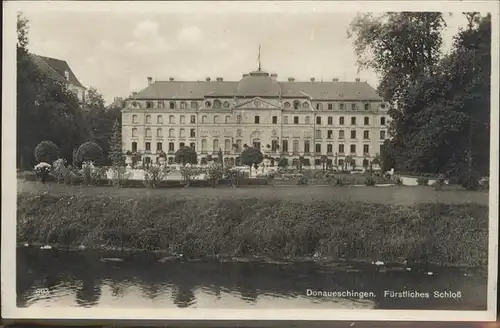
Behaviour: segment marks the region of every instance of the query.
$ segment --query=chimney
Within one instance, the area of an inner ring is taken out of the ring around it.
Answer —
[[[335,82],[339,82],[339,79],[337,78],[333,78],[333,80],[331,81]]]
[[[360,78],[356,78],[355,80],[356,82],[360,82]]]
[[[64,74],[65,72],[65,78],[68,82],[69,80],[69,71],[65,70]]]
[[[147,77],[148,85],[151,85],[152,83],[152,77]]]
[[[217,79],[215,79],[219,82],[222,82],[223,80],[223,78],[221,77],[217,77]]]
[[[315,78],[313,77],[312,76],[310,80],[312,81],[310,82],[315,82]]]
[[[174,77],[169,77],[169,81],[174,81]]]
[[[206,81],[209,82],[211,81],[211,78],[210,77],[206,77]]]
[[[293,82],[296,80],[292,77],[289,77],[288,80],[289,82]]]
[[[271,76],[271,77],[275,82],[277,79],[277,74],[276,73],[272,73]]]

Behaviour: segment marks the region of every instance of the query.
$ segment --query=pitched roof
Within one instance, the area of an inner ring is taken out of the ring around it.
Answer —
[[[271,90],[262,94],[248,94],[251,90],[261,91],[260,87],[252,82],[250,88],[248,85],[248,78],[244,78],[240,81],[156,81],[135,95],[135,99],[143,100],[164,99],[203,99],[204,97],[265,96],[263,97],[274,95],[275,87]],[[275,84],[279,86],[281,97],[310,97],[314,99],[327,100],[381,100],[375,89],[366,82],[278,82]],[[263,82],[263,86],[269,84]]]
[[[71,84],[75,86],[85,88],[80,82],[72,71],[70,67],[66,61],[48,57],[31,54],[34,61],[43,72],[53,79],[62,82]],[[65,75],[66,70],[69,74],[69,79],[67,82]]]

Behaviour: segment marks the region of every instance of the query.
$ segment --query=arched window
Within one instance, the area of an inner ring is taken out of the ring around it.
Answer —
[[[195,124],[196,122],[196,116],[195,115],[191,115],[190,118],[190,124]]]
[[[161,128],[158,128],[157,131],[157,137],[163,137],[163,133]]]
[[[175,124],[175,119],[174,115],[170,115],[169,118],[169,123],[171,124]]]
[[[133,141],[135,142],[132,142],[132,150],[130,151],[134,152],[137,152],[137,142]]]
[[[297,109],[295,110],[299,109],[301,104],[300,105],[300,101],[294,101],[294,109]]]
[[[175,137],[175,131],[172,127],[170,130],[169,128],[169,137]]]
[[[149,124],[151,123],[151,115],[146,115],[146,123]]]
[[[132,131],[132,137],[137,137],[137,128],[133,128]]]
[[[219,143],[218,139],[214,139],[213,142],[213,151],[215,151],[219,150]]]
[[[310,124],[310,118],[311,117],[307,116],[305,118],[305,124]]]
[[[289,107],[290,109],[291,104],[290,106],[290,102],[285,102],[284,104],[284,108],[288,109]]]
[[[369,125],[369,117],[364,117],[364,125]]]
[[[309,103],[308,102],[304,102],[302,106],[304,108],[309,108]]]
[[[237,137],[241,137],[242,133],[242,130],[241,129],[237,129],[236,133]]]
[[[185,129],[183,128],[182,127],[179,131],[179,137],[185,137]]]
[[[162,115],[158,115],[157,118],[157,123],[159,124],[163,124],[163,116]]]
[[[211,106],[211,105],[210,101],[206,101],[205,103],[205,107],[210,108]]]
[[[138,116],[136,115],[132,115],[132,122],[133,124],[137,124],[138,122]]]
[[[230,151],[231,149],[231,140],[229,139],[225,139],[224,148],[225,151]]]
[[[330,116],[328,118],[328,125],[333,125],[333,118],[334,117]]]
[[[237,118],[237,124],[241,124],[242,123],[242,119],[241,115],[238,115]]]
[[[356,117],[351,117],[351,125],[356,125]]]
[[[197,109],[198,107],[198,103],[195,101],[191,101],[191,109]]]
[[[230,116],[225,116],[225,123],[230,123]]]
[[[186,122],[185,121],[185,117],[186,116],[182,115],[180,117],[180,124],[185,124]]]
[[[225,109],[226,108],[229,108],[230,106],[229,102],[225,101],[223,105]]]
[[[202,123],[207,123],[207,116],[205,115],[203,116],[202,117]]]
[[[175,109],[176,107],[176,103],[173,101],[172,100],[169,104],[169,108],[171,109]]]
[[[213,107],[217,109],[220,109],[221,107],[221,102],[220,100],[216,100],[214,101],[214,105]]]
[[[207,151],[207,141],[206,139],[202,139],[201,142],[202,151]]]
[[[145,136],[147,137],[151,137],[151,129],[150,128],[146,128],[145,132]]]
[[[153,102],[149,101],[147,101],[146,104],[146,108],[153,108]]]
[[[321,125],[321,117],[319,116],[317,117],[316,118],[316,123],[317,125]]]
[[[213,119],[213,123],[215,124],[218,123],[219,116],[215,115]]]

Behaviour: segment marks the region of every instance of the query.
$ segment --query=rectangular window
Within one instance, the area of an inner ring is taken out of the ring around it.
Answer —
[[[169,146],[168,151],[174,151],[175,149],[175,147],[173,142],[169,142]]]
[[[237,148],[239,150],[243,149],[242,148],[242,141],[243,140],[240,139],[236,140]]]
[[[156,146],[157,150],[157,152],[162,151],[162,143],[160,142],[158,142]]]
[[[328,117],[328,121],[327,119],[328,125],[333,125],[333,117],[329,116],[331,117]]]
[[[146,142],[145,145],[145,150],[147,151],[151,151],[151,143],[150,142]]]
[[[185,145],[185,143],[184,142],[180,142],[179,147],[180,148],[184,147]]]
[[[282,143],[282,151],[284,152],[288,152],[288,140],[283,140]]]
[[[278,140],[272,140],[271,145],[271,150],[273,151],[277,151],[278,147]]]
[[[356,104],[354,102],[352,105],[351,103],[351,108],[352,110],[356,110],[357,108]]]
[[[317,125],[321,125],[321,117],[316,117],[316,123]]]
[[[277,124],[278,122],[278,117],[277,116],[273,116],[272,118],[272,122],[273,124]]]
[[[386,120],[385,117],[381,117],[380,119],[380,123],[381,125],[385,125],[386,124]]]
[[[351,139],[356,139],[356,131],[354,130],[352,130],[350,134],[351,134]]]
[[[329,103],[328,103],[328,109],[331,110],[333,109],[333,104]]]
[[[316,153],[321,153],[321,144],[317,144],[316,143],[315,148]]]
[[[340,130],[339,133],[339,139],[344,139],[345,135],[344,137],[344,130]]]
[[[137,142],[132,142],[132,146],[131,149],[132,147],[132,152],[137,152]]]
[[[340,117],[339,120],[339,125],[344,125],[344,117]]]
[[[322,138],[321,134],[321,130],[316,130],[315,133],[315,138],[320,139]]]
[[[350,151],[352,154],[356,153],[356,145],[350,145]]]
[[[310,153],[310,141],[308,140],[307,139],[304,143],[304,152],[306,153]]]
[[[182,115],[180,117],[180,124],[185,124],[185,117],[186,116]]]
[[[283,124],[288,124],[288,116],[284,116],[283,119]]]
[[[190,136],[191,138],[195,138],[196,136],[195,129],[190,129]]]
[[[298,116],[294,116],[294,124],[299,124],[299,117]]]
[[[364,120],[364,125],[369,125],[369,117],[365,117]]]
[[[356,117],[351,117],[351,125],[356,125]]]
[[[344,104],[342,103],[339,105],[340,109],[340,110],[344,110]]]
[[[364,106],[364,110],[369,110],[370,108],[370,104],[369,103],[365,103]]]
[[[344,144],[339,144],[339,146],[338,150],[339,148],[338,152],[342,154],[344,153]]]
[[[332,144],[328,144],[327,147],[327,153],[332,153],[333,151],[333,145]]]
[[[369,131],[367,130],[366,129],[363,133],[363,139],[369,139]]]
[[[299,151],[299,141],[297,140],[293,140],[293,151],[294,153],[298,153]]]
[[[328,130],[327,133],[327,138],[329,139],[333,139],[333,130]]]
[[[369,145],[363,145],[363,152],[364,154],[368,154],[369,152]]]
[[[385,140],[386,138],[386,131],[380,131],[380,138],[381,140]]]
[[[195,115],[191,115],[190,120],[190,124],[195,124],[196,122],[196,116]]]
[[[259,116],[255,116],[254,118],[254,122],[255,124],[259,124],[260,122],[260,117]]]
[[[194,150],[196,150],[196,148],[195,143],[190,143],[190,148]]]

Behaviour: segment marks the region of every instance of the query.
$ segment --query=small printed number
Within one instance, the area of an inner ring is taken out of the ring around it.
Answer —
[[[47,288],[39,288],[35,290],[35,294],[39,296],[45,296],[49,295],[49,289]]]

